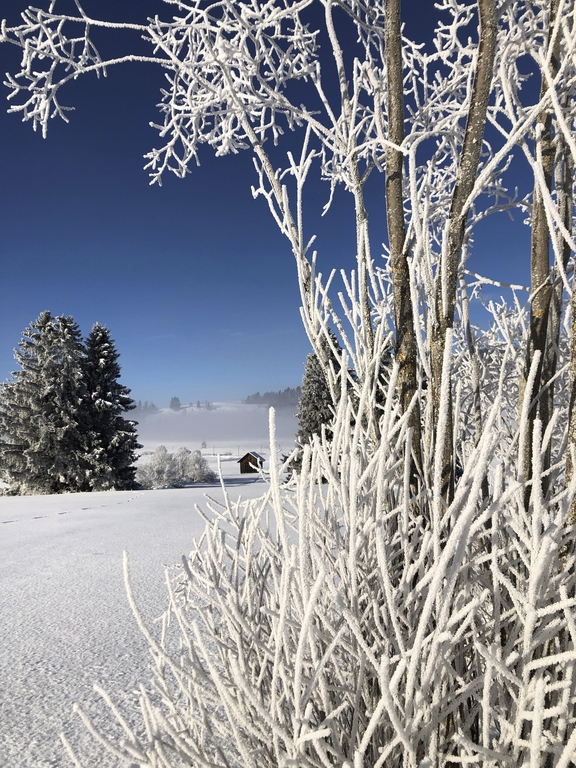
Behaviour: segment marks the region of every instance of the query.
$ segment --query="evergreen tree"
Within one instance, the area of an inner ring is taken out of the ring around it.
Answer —
[[[86,412],[85,407],[87,392],[83,376],[84,351],[78,326],[71,317],[54,317],[48,312],[44,312],[24,332],[15,356],[22,370],[14,372],[12,380],[0,385],[0,450],[2,479],[8,483],[12,494],[58,493],[82,490],[85,486],[89,471]]]
[[[144,401],[144,403],[139,400],[134,412],[133,416],[144,417],[155,414],[159,412],[159,408],[152,402]]]
[[[321,435],[323,425],[329,425],[334,416],[334,405],[325,373],[316,353],[312,352],[307,357],[303,379],[300,399],[298,405],[297,417],[299,428],[297,434],[297,441],[300,447],[310,442],[314,434]]]
[[[170,401],[170,406],[169,406],[171,410],[179,411],[182,408],[180,399],[177,397],[172,397]]]
[[[334,404],[324,369],[316,353],[312,352],[307,356],[298,405],[297,417],[299,427],[296,437],[297,444],[300,448],[311,442],[314,435],[321,435],[324,428],[326,436],[330,439],[332,434],[330,425],[334,417]],[[341,348],[335,335],[329,330],[330,345],[326,339],[323,344],[331,364],[338,377],[341,364],[339,357]],[[292,460],[290,470],[300,471],[302,458],[301,449],[296,458]]]
[[[83,368],[88,395],[87,404],[87,424],[90,441],[89,457],[91,466],[88,482],[90,490],[105,490],[109,489],[126,490],[135,487],[135,451],[142,446],[137,442],[136,422],[125,419],[123,413],[134,409],[135,405],[128,388],[118,382],[120,375],[119,356],[109,330],[96,322],[86,340],[86,352]]]
[[[247,397],[243,402],[247,404],[255,404],[271,406],[277,408],[293,407],[298,405],[299,400],[301,393],[301,387],[299,386],[294,388],[288,387],[280,391],[272,391],[266,392],[262,395],[258,392]]]

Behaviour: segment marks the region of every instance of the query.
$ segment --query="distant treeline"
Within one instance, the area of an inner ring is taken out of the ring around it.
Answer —
[[[133,416],[130,418],[140,416],[151,415],[159,412],[160,409],[152,402],[144,401],[144,403],[139,399],[135,408],[132,412]]]
[[[258,392],[249,396],[243,401],[247,404],[259,404],[271,406],[276,408],[281,407],[297,407],[301,393],[301,386],[294,387],[296,388],[289,387],[281,391],[273,392],[265,392],[263,395]]]

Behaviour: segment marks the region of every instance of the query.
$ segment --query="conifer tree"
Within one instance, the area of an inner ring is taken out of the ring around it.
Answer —
[[[323,429],[329,440],[332,433],[329,426],[334,417],[335,406],[326,374],[326,368],[314,351],[307,356],[300,394],[297,415],[299,428],[296,437],[297,444],[301,447],[311,442],[314,435],[321,436]],[[328,331],[329,340],[323,339],[322,346],[329,364],[334,371],[338,381],[341,364],[338,354],[341,350],[338,340],[332,331]],[[301,450],[291,464],[292,469],[298,471],[301,467]]]
[[[46,310],[24,332],[15,356],[22,370],[14,372],[12,380],[0,385],[0,448],[2,477],[9,485],[11,494],[59,493],[82,490],[85,486],[89,468],[87,457],[86,389],[82,366],[84,354],[80,331],[72,317],[54,317]]]
[[[134,409],[135,405],[130,396],[130,389],[119,383],[120,371],[118,360],[119,355],[107,328],[96,322],[86,340],[86,353],[83,365],[84,377],[88,393],[87,406],[87,418],[90,443],[90,460],[89,489],[98,491],[110,489],[127,490],[134,487],[136,450],[142,446],[137,441],[136,422],[125,419],[123,413]]]
[[[297,415],[299,427],[297,434],[297,443],[302,446],[312,441],[313,435],[321,435],[323,425],[327,429],[334,416],[334,406],[325,373],[316,353],[312,352],[307,357],[298,407]]]

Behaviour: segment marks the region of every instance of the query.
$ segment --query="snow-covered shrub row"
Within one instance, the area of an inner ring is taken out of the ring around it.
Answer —
[[[173,487],[180,487],[195,482],[213,482],[217,479],[199,450],[192,451],[185,447],[181,447],[173,454],[169,453],[164,445],[159,445],[147,461],[136,468],[136,482],[144,489],[157,489]]]

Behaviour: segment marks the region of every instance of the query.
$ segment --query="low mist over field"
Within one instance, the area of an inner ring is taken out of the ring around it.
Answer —
[[[268,453],[269,445],[269,407],[239,403],[213,403],[209,408],[189,406],[179,410],[163,409],[156,413],[143,415],[139,413],[134,417],[138,422],[137,428],[140,442],[144,446],[143,450],[150,450],[162,443],[170,448],[183,445],[191,449],[202,449],[204,453],[224,452],[241,452],[251,450]],[[287,453],[293,449],[297,425],[293,408],[275,410],[277,449]]]

